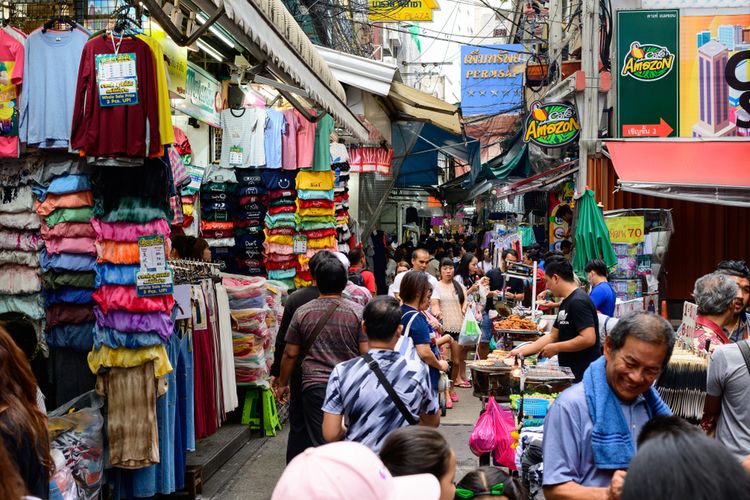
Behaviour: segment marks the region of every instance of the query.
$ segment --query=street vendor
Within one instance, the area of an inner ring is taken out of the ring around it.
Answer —
[[[637,438],[644,425],[653,417],[672,414],[652,385],[668,362],[675,342],[675,335],[670,324],[660,316],[638,311],[622,318],[605,341],[604,355],[591,364],[583,376],[583,381],[562,392],[551,406],[544,422],[543,454],[544,468],[543,483],[546,500],[579,499],[618,499],[631,460],[636,452]]]
[[[494,309],[495,299],[503,299],[513,302],[522,300],[524,295],[524,281],[518,278],[512,277],[506,281],[504,273],[510,265],[519,261],[518,253],[513,249],[504,249],[502,255],[501,268],[495,268],[488,272],[485,276],[489,289],[485,306],[482,316],[482,321],[481,326],[482,334],[478,348],[478,351],[480,359],[486,359],[490,351],[489,347],[492,336],[492,328],[489,316],[489,311]]]
[[[601,355],[601,348],[598,330],[598,318],[596,309],[588,294],[576,285],[572,265],[564,258],[553,258],[546,263],[545,274],[548,289],[556,296],[563,299],[551,332],[532,343],[512,351],[511,355],[527,356],[538,353],[541,358],[550,358],[557,355],[561,366],[567,366],[572,370],[576,382],[580,382],[587,367]]]

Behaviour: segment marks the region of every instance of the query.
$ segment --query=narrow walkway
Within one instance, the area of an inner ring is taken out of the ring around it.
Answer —
[[[284,428],[276,437],[253,439],[246,445],[213,476],[204,486],[203,499],[240,500],[268,500],[285,466],[285,459],[288,428]],[[460,400],[441,421],[440,430],[446,438],[457,456],[457,470],[456,479],[460,479],[464,474],[478,466],[478,459],[471,452],[468,446],[469,436],[478,417],[481,406],[479,400],[473,397],[471,389],[458,389]]]

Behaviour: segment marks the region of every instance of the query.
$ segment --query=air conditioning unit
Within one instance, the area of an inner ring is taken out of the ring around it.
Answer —
[[[389,56],[383,56],[382,61],[384,63],[393,66],[397,66],[397,60],[395,57]]]
[[[391,30],[387,30],[387,37],[389,41],[390,46],[396,48],[401,47],[401,41],[399,37],[399,32]]]

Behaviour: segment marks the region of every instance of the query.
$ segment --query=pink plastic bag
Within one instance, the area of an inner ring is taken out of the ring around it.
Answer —
[[[494,398],[490,398],[486,409],[484,413],[480,415],[470,436],[469,443],[470,449],[475,455],[480,456],[492,452],[496,447],[496,431],[495,416],[498,412],[499,408]]]
[[[501,466],[510,468],[512,470],[516,470],[515,459],[515,450],[512,446],[515,441],[511,434],[516,430],[512,413],[501,408],[495,402],[496,410],[494,414],[493,423],[495,427],[495,438],[494,459],[496,464]],[[495,398],[490,398],[493,402]]]

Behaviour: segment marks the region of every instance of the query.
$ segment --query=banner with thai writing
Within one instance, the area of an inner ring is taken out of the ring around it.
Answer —
[[[527,56],[521,44],[506,44],[481,47],[470,45],[461,46],[461,107],[463,116],[519,113],[523,111],[523,81]]]

